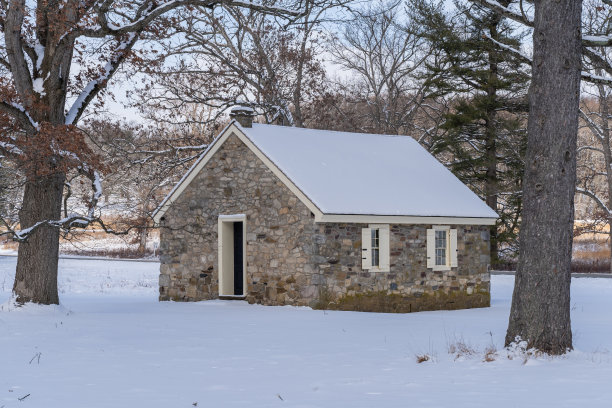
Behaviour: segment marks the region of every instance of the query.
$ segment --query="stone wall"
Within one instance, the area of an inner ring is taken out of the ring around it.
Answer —
[[[346,310],[371,310],[393,312],[405,312],[441,309],[457,309],[490,306],[489,262],[489,233],[487,226],[452,226],[457,229],[458,267],[447,271],[435,271],[427,268],[426,255],[426,230],[433,225],[390,225],[390,272],[372,272],[361,270],[361,229],[369,226],[365,224],[318,224],[316,237],[318,254],[314,258],[320,271],[320,282],[324,295],[319,300],[318,307]]]
[[[390,225],[391,272],[370,272],[361,270],[361,230],[366,224],[317,224],[310,210],[233,134],[216,153],[165,214],[161,234],[160,300],[191,301],[218,298],[217,225],[219,214],[246,214],[247,300],[252,303],[275,305],[309,305],[314,307],[350,310],[399,312],[489,306],[489,240],[487,226],[458,226],[458,267],[450,271],[436,272],[426,268],[426,230],[431,225]]]
[[[288,189],[236,136],[232,134],[164,215],[161,234],[160,300],[190,301],[218,298],[218,292],[218,215],[223,214],[246,214],[247,299],[251,302],[270,304],[304,304],[315,295],[305,278],[312,270],[306,254],[312,252],[311,237],[315,226],[311,212]]]

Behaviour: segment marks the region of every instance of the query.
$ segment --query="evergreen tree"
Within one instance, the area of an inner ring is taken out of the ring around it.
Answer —
[[[480,6],[457,0],[452,14],[428,0],[415,0],[413,10],[421,16],[421,24],[432,49],[439,53],[428,63],[428,76],[432,78],[431,83],[439,98],[445,98],[451,109],[445,113],[442,128],[431,141],[430,150],[448,164],[453,172],[483,198],[490,207],[498,212],[500,217],[496,225],[491,227],[491,257],[493,265],[499,262],[499,253],[514,255],[518,246],[517,239],[522,202],[521,187],[524,166],[523,159],[526,142],[526,123],[528,108],[526,95],[529,81],[528,67],[514,54],[507,52],[506,47],[519,48],[523,37],[506,18]],[[502,6],[510,0],[500,0]]]

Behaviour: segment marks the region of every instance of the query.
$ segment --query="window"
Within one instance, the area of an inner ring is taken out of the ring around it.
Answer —
[[[370,224],[368,228],[362,228],[362,269],[374,272],[388,272],[390,269],[390,245],[389,241],[390,231],[389,225],[383,224]]]
[[[435,230],[435,265],[439,266],[442,265],[447,265],[447,230]]]
[[[443,270],[447,270],[458,266],[457,259],[457,229],[452,229],[448,226],[433,226],[432,228],[427,230],[427,268],[440,271]]]
[[[374,267],[380,267],[380,248],[379,244],[380,238],[380,233],[378,228],[371,228],[371,250],[372,256],[371,265]]]

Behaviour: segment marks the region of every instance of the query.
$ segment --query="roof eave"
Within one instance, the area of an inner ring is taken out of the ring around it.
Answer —
[[[320,216],[315,218],[315,222],[322,223],[353,223],[376,224],[437,224],[460,225],[495,225],[497,218],[493,217],[472,217],[450,216],[426,216],[404,215],[385,215],[341,214],[333,214],[325,213]]]

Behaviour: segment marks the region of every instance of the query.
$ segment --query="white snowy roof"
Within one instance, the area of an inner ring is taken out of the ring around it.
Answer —
[[[493,225],[498,217],[484,202],[412,138],[405,136],[377,135],[307,129],[272,125],[255,124],[246,129],[233,120],[212,143],[177,184],[155,211],[153,215],[155,222],[159,223],[168,209],[195,178],[231,134],[236,134],[270,169],[314,214],[316,222],[407,223],[434,223]]]
[[[474,193],[411,137],[352,133],[258,124],[253,124],[252,128],[236,126],[325,214],[336,214],[453,217],[498,218],[497,214],[491,209]]]

